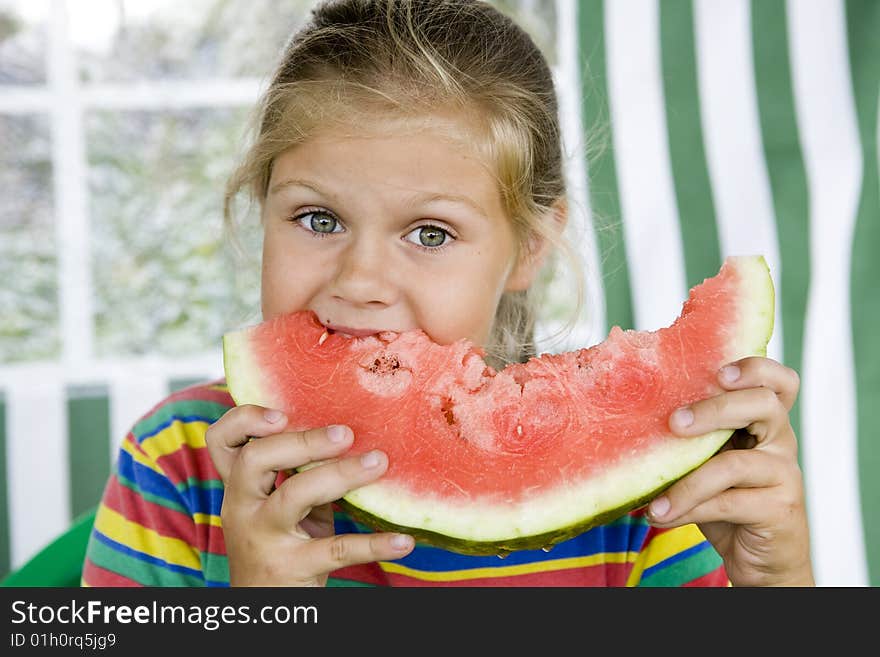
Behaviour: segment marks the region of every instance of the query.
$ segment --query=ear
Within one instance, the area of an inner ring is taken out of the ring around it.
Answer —
[[[520,291],[528,289],[534,282],[550,250],[551,244],[547,238],[535,232],[522,249],[516,264],[507,279],[505,291]],[[567,203],[563,198],[553,204],[547,215],[541,220],[546,222],[551,230],[555,231],[557,236],[561,235],[566,225],[568,216]]]

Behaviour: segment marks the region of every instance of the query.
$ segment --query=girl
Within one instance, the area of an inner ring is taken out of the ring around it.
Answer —
[[[227,219],[239,190],[247,189],[260,205],[263,232],[262,318],[311,308],[329,329],[352,336],[420,328],[440,344],[466,337],[485,348],[495,367],[532,356],[537,283],[553,246],[566,250],[562,237],[566,211],[556,99],[548,66],[529,36],[489,4],[465,0],[342,0],[317,6],[310,24],[292,38],[261,103],[255,140],[226,192]],[[354,436],[346,426],[317,427],[306,432],[285,432],[287,418],[274,409],[234,405],[222,383],[189,388],[156,405],[128,434],[99,509],[82,577],[86,585],[268,585],[311,586],[354,582],[397,585],[812,585],[807,526],[795,438],[787,416],[798,391],[797,374],[769,358],[748,358],[721,369],[718,381],[727,392],[675,412],[669,426],[684,436],[726,427],[747,428],[729,446],[643,509],[563,543],[551,553],[519,551],[503,562],[495,557],[468,557],[414,544],[411,536],[370,532],[332,509],[333,500],[382,476],[388,460],[381,452],[346,456]],[[325,459],[326,463],[284,479],[276,474]]]

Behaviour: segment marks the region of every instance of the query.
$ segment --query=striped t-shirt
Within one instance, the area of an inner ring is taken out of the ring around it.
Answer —
[[[139,420],[125,438],[99,507],[88,547],[82,578],[83,586],[229,586],[229,571],[220,517],[223,484],[209,456],[205,441],[206,429],[234,404],[223,381],[186,388],[167,397]],[[517,551],[502,559],[496,556],[467,556],[420,544],[405,558],[343,568],[331,573],[328,585],[344,586],[728,586],[728,580],[720,558],[694,524],[667,530],[650,527],[640,510],[554,546],[552,550]],[[337,534],[371,531],[337,510],[334,524]]]

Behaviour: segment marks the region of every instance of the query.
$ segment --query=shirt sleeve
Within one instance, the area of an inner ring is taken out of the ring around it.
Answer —
[[[637,557],[627,582],[627,586],[655,587],[708,587],[729,586],[729,581],[720,556],[694,523],[670,529],[663,529],[652,527],[647,532],[643,546]]]
[[[136,424],[124,439],[98,507],[86,554],[81,581],[82,586],[228,586],[228,570],[219,515],[222,498],[222,483],[210,460],[205,442],[205,431],[229,407],[190,390],[162,402]]]

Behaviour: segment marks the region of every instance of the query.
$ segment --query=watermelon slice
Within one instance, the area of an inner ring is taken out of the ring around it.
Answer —
[[[467,554],[505,554],[516,549],[546,548],[640,506],[713,455],[731,435],[731,429],[696,437],[675,437],[668,428],[668,417],[678,407],[720,393],[716,375],[723,364],[751,355],[764,355],[773,329],[774,291],[766,261],[760,256],[728,257],[717,275],[694,287],[673,325],[654,331],[624,331],[615,326],[605,341],[590,348],[559,354],[546,354],[496,372],[485,364],[482,351],[466,340],[443,346],[432,342],[423,331],[387,332],[357,339],[327,331],[310,310],[283,316],[224,335],[224,366],[230,392],[237,404],[256,404],[286,411],[290,431],[344,423],[354,430],[353,454],[378,448],[389,454],[388,470],[379,480],[349,493],[338,503],[356,518],[374,528],[407,532],[424,542]]]

